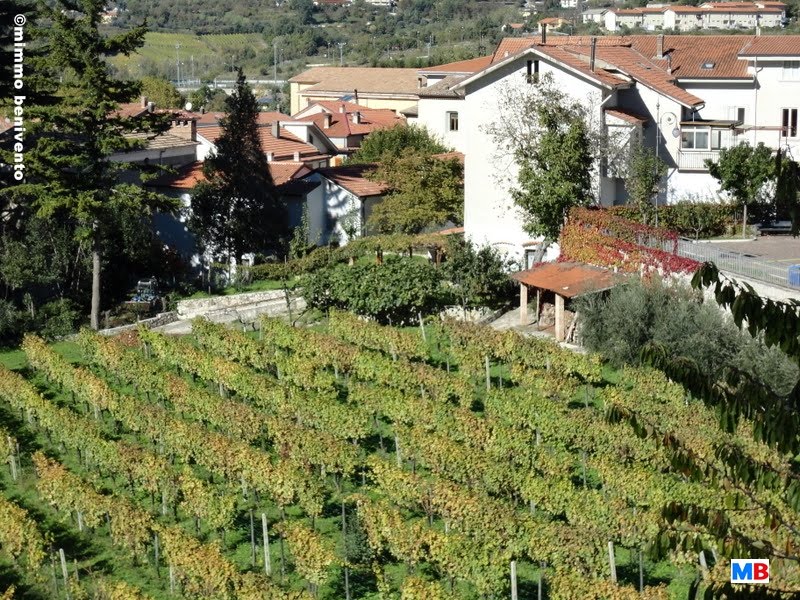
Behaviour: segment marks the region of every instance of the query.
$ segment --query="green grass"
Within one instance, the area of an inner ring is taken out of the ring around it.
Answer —
[[[130,56],[118,55],[108,59],[115,67],[127,69],[134,74],[142,75],[139,66],[143,60],[150,60],[158,64],[169,63],[174,67],[177,56],[188,65],[191,57],[196,61],[211,62],[217,60],[221,63],[224,54],[243,50],[247,48],[263,48],[268,46],[262,34],[212,34],[199,36],[189,33],[148,32],[145,36],[144,46]],[[181,45],[176,54],[176,44]]]

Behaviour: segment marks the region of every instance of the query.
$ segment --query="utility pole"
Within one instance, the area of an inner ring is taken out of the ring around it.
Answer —
[[[273,40],[274,59],[273,62],[273,84],[277,86],[277,40]]]
[[[427,58],[430,59],[430,53],[432,42],[432,35],[433,34],[429,35],[429,39],[427,43]]]
[[[175,43],[176,53],[176,71],[177,83],[177,87],[180,87],[180,82],[181,80],[180,71],[179,50],[181,46],[179,43]]]
[[[340,51],[340,67],[343,66],[343,48],[346,44],[346,42],[338,42],[338,46]]]

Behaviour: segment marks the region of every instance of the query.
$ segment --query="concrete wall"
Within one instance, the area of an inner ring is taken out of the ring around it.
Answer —
[[[463,145],[465,154],[465,235],[476,243],[494,245],[518,259],[523,257],[523,244],[532,237],[524,231],[522,215],[512,199],[510,191],[515,185],[518,171],[514,158],[498,146],[487,128],[502,118],[499,108],[515,90],[523,92],[531,87],[526,81],[526,61],[533,57],[524,55],[467,86],[464,103],[462,132],[468,142]],[[551,73],[556,86],[574,98],[580,98],[585,105],[598,107],[594,118],[599,118],[600,91],[595,84],[562,71],[540,57],[539,67],[541,76]]]
[[[447,98],[428,98],[422,97],[419,102],[419,114],[417,123],[425,127],[428,131],[439,139],[447,146],[463,153],[467,152],[467,140],[465,132],[465,103],[463,99]],[[457,112],[459,116],[459,131],[449,131],[449,122],[447,116],[447,112]]]
[[[271,291],[253,292],[223,296],[215,296],[206,298],[182,300],[177,303],[177,317],[182,320],[196,317],[210,312],[275,300],[283,300],[285,296],[283,290],[273,290]]]

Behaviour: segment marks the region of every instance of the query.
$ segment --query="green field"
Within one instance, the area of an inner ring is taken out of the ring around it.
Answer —
[[[197,77],[205,69],[217,67],[225,67],[225,62],[247,50],[259,50],[267,48],[267,42],[261,34],[211,34],[199,36],[187,33],[175,33],[147,32],[144,46],[130,56],[119,55],[108,59],[112,65],[123,72],[135,77],[143,75],[149,66],[171,69],[173,79],[177,58],[183,63],[182,68],[188,78],[191,74],[192,61],[195,65]]]

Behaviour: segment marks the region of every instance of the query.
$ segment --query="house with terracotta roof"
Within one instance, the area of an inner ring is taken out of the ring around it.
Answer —
[[[127,139],[142,140],[142,148],[128,152],[111,154],[109,160],[118,162],[139,163],[178,166],[194,161],[198,144],[196,133],[197,124],[194,115],[181,110],[159,109],[143,95],[139,102],[122,103],[112,116],[127,119],[140,119],[151,113],[171,115],[171,122],[168,130],[158,134],[142,132],[132,132],[126,135]]]
[[[277,120],[268,125],[258,125],[258,132],[262,147],[269,163],[290,161],[304,164],[310,169],[328,166],[332,158],[338,154],[337,146],[312,122],[291,120],[287,121]],[[202,161],[215,149],[215,142],[223,132],[220,126],[207,126],[199,129],[197,135],[198,143],[197,160]]]
[[[721,197],[718,183],[710,175],[704,161],[718,159],[721,149],[746,141],[753,145],[761,142],[800,157],[800,36],[712,35],[705,36],[659,35],[608,36],[544,36],[501,40],[487,66],[467,75],[447,76],[420,92],[419,122],[434,131],[456,113],[458,133],[451,145],[465,154],[465,233],[475,241],[492,243],[522,258],[531,241],[522,228],[522,220],[509,194],[518,172],[513,157],[509,157],[486,130],[498,120],[502,101],[512,93],[527,93],[545,76],[551,77],[556,86],[586,106],[592,125],[618,142],[597,165],[594,186],[598,202],[607,205],[627,202],[622,158],[632,143],[640,141],[669,165],[657,200],[662,204],[688,198],[715,201]]]
[[[368,234],[367,223],[373,209],[383,198],[389,190],[386,184],[371,180],[368,174],[376,168],[372,164],[359,164],[318,169],[303,179],[305,182],[316,185],[305,193],[305,201],[308,211],[310,230],[309,240],[322,245],[334,242],[345,244],[351,239]]]
[[[345,100],[374,109],[387,108],[397,112],[416,104],[418,98],[417,91],[421,85],[416,68],[332,67],[313,67],[289,79],[290,87],[290,111],[293,115],[317,101]]]
[[[342,101],[317,101],[294,115],[293,120],[314,123],[332,141],[342,154],[348,154],[359,147],[364,138],[376,130],[405,123],[407,119],[390,109],[373,109],[350,102]]]

